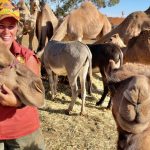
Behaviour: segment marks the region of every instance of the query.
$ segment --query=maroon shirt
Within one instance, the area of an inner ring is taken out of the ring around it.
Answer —
[[[5,106],[0,105],[0,113],[1,111],[0,118],[0,140],[5,139],[15,139],[24,136],[33,132],[40,127],[39,115],[38,111],[36,107],[28,106],[26,106],[22,108],[11,107]],[[22,58],[23,61],[24,59],[24,62],[31,70],[37,74],[39,71],[39,62],[32,51],[28,49],[23,47],[16,42],[13,42],[13,44],[11,48],[11,51],[14,55],[17,59],[17,57]],[[32,63],[33,61],[33,65]]]

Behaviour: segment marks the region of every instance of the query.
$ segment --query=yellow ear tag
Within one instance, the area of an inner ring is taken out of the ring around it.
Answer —
[[[24,57],[20,56],[17,56],[17,60],[21,63],[25,63],[25,61]]]

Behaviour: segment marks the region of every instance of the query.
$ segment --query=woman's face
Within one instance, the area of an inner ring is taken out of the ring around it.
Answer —
[[[8,48],[10,48],[12,44],[13,41],[15,40],[18,27],[18,21],[11,17],[10,17],[0,20],[0,37]]]

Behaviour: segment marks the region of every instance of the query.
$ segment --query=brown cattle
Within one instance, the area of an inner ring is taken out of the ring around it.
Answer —
[[[50,39],[53,35],[57,27],[59,22],[57,18],[54,13],[49,6],[44,0],[41,0],[41,1],[39,6],[41,10],[38,14],[36,21],[36,35],[39,43],[37,48],[37,52],[41,51],[45,46],[46,42],[50,40]],[[32,0],[31,3],[31,4],[34,3],[35,0]]]
[[[52,38],[54,40],[61,41],[65,36],[67,34],[70,40],[77,40],[82,41],[82,39],[94,39],[99,36],[101,35],[102,36],[107,33],[110,32],[111,28],[111,25],[106,16],[100,13],[97,9],[92,3],[93,2],[87,1],[89,2],[84,2],[81,6],[81,7],[70,12],[70,14],[65,17],[63,22],[61,23],[59,27],[54,34]]]
[[[102,77],[103,86],[104,90],[100,99],[96,104],[97,105],[101,105],[103,103],[105,98],[108,93],[108,87],[106,78],[105,74],[105,70],[109,64],[109,62],[110,60],[114,62],[114,68],[118,68],[122,66],[123,64],[123,54],[120,48],[115,44],[110,43],[107,43],[103,44],[87,44],[91,52],[92,56],[92,69],[93,73],[97,73],[100,72]],[[111,101],[109,101],[107,108],[110,108],[111,104]]]
[[[127,47],[123,41],[120,37],[118,33],[117,33],[113,35],[106,41],[104,42],[107,43],[112,43],[117,45],[121,48],[126,48]]]
[[[14,94],[21,100],[23,104],[28,105],[30,105],[38,107],[42,107],[44,104],[44,96],[45,92],[44,87],[42,83],[42,80],[23,64],[19,63],[11,52],[3,45],[2,41],[0,41],[0,46],[1,44],[0,51],[0,85],[2,85],[4,84],[13,91]]]
[[[31,6],[31,10],[29,11],[28,7],[26,5],[24,0],[20,1],[19,1],[17,5],[18,5],[20,12],[20,17],[21,15],[20,21],[18,26],[19,26],[17,34],[17,39],[19,43],[22,43],[23,34],[24,35],[28,34],[29,36],[29,47],[32,51],[33,50],[33,46],[32,44],[35,33],[36,21],[39,10],[40,12],[39,5],[39,1],[37,0],[32,0]]]
[[[133,63],[135,62],[145,64],[150,64],[150,58],[149,60],[150,56],[150,28],[146,28],[148,29],[143,29],[138,36],[134,37],[133,38],[129,40],[128,45],[126,46],[120,37],[119,34],[115,34],[111,37],[109,38],[107,42],[113,43],[119,45],[117,46],[121,47],[124,55],[124,63],[129,62],[133,62]]]
[[[143,12],[141,11],[134,12],[127,16],[122,23],[115,28],[95,43],[103,43],[108,40],[111,36],[117,33],[118,33],[121,38],[126,45],[127,45],[129,40],[133,37],[138,36],[141,31],[146,28],[149,28],[150,26],[150,15],[149,11],[150,7],[149,9]]]
[[[130,40],[129,41],[128,45],[126,46],[128,47],[123,50],[124,56],[124,62],[134,62],[146,64],[150,64],[150,28],[148,29],[144,29],[143,32],[142,30],[138,36],[134,37]]]
[[[146,66],[141,64],[135,64],[127,63],[120,69],[116,69],[111,71],[109,74],[109,87],[111,91],[112,108],[112,112],[117,126],[118,134],[118,142],[117,149],[120,150],[149,150],[150,146],[150,108],[150,92],[149,94],[150,88],[150,66]]]

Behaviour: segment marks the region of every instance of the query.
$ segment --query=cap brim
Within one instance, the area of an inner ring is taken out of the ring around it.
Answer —
[[[0,20],[2,20],[9,17],[12,18],[13,18],[18,21],[19,21],[19,18],[18,17],[14,15],[7,14],[5,15],[0,16]]]

